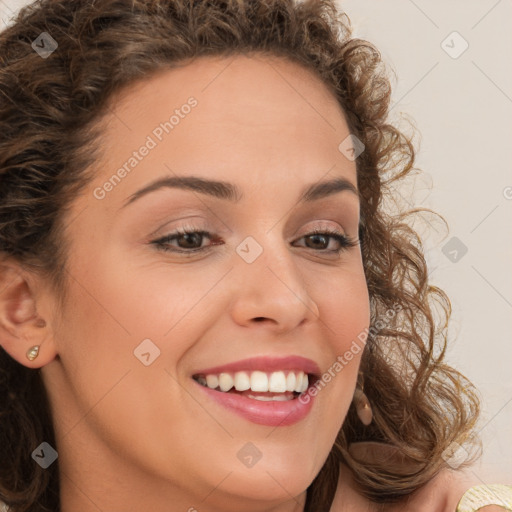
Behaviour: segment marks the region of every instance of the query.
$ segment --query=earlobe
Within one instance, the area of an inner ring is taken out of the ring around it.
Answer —
[[[31,285],[19,267],[14,264],[10,265],[2,264],[0,268],[0,344],[9,355],[21,364],[33,368],[37,368],[43,366],[55,358],[56,354],[52,338],[49,334],[49,327],[45,319],[38,315],[36,299]]]

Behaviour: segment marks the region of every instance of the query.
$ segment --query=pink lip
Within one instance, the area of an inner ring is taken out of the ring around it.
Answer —
[[[319,377],[321,372],[318,365],[312,360],[299,356],[276,357],[260,356],[230,363],[220,366],[212,367],[195,371],[191,375],[197,375],[218,374],[224,372],[249,371],[254,371],[258,370],[268,372],[283,370],[301,370],[309,374]]]
[[[260,401],[241,395],[222,392],[205,387],[194,381],[211,399],[235,413],[254,423],[269,426],[288,426],[296,423],[306,417],[311,410],[315,397],[308,395],[308,400],[304,403],[297,397],[288,401]]]
[[[259,401],[240,394],[227,393],[211,389],[200,384],[194,380],[197,385],[209,398],[238,415],[254,423],[269,426],[288,426],[296,423],[305,418],[312,409],[314,397],[306,392],[299,396],[287,401]],[[260,356],[231,363],[225,365],[212,367],[193,372],[193,375],[219,374],[223,372],[252,371],[258,370],[268,372],[283,370],[299,370],[319,378],[321,373],[319,367],[314,361],[299,356],[277,357]],[[298,400],[303,395],[307,395],[308,400]],[[310,387],[314,383],[310,381]]]

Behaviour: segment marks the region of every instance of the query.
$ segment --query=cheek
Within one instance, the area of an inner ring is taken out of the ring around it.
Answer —
[[[162,339],[172,333],[173,329],[187,317],[197,315],[196,307],[218,278],[214,269],[210,272],[198,274],[184,268],[173,268],[160,262],[141,265],[134,257],[123,256],[119,251],[112,255],[105,251],[103,255],[93,260],[80,262],[72,271],[76,278],[72,280],[72,292],[68,317],[73,319],[72,325],[81,325],[82,337],[94,344],[94,340],[100,338],[108,338],[110,347],[117,343],[123,343],[127,349],[135,347],[137,340],[141,341],[146,338]]]
[[[159,463],[161,472],[169,471],[165,454],[181,451],[173,445],[173,440],[183,436],[184,419],[197,417],[202,413],[197,403],[191,400],[174,377],[176,365],[195,338],[198,311],[193,308],[201,287],[197,287],[197,294],[187,288],[185,279],[175,283],[169,274],[167,282],[148,270],[127,270],[119,260],[115,263],[99,259],[95,267],[81,274],[77,267],[71,270],[73,276],[61,326],[58,333],[60,357],[68,379],[63,385],[68,391],[65,396],[56,398],[60,406],[60,419],[63,433],[72,430],[73,436],[90,435],[89,429],[110,442],[113,449],[137,460],[141,464]],[[160,354],[154,359],[154,347],[146,347],[152,362],[147,366],[133,353],[147,337],[153,341]],[[201,429],[194,430],[195,422],[185,424],[190,436],[199,436]],[[149,424],[152,429],[152,436],[140,443],[140,439],[147,432]],[[148,453],[153,453],[156,438],[159,456],[148,457]],[[179,457],[185,457],[187,443]],[[179,408],[172,405],[183,404]]]
[[[191,320],[201,318],[203,309],[209,305],[217,289],[217,283],[222,287],[221,280],[227,269],[212,265],[204,268],[200,265],[165,262],[165,256],[161,255],[159,259],[155,258],[152,263],[142,263],[135,258],[123,260],[116,257],[115,271],[108,275],[107,284],[101,291],[104,300],[110,304],[128,330],[140,337],[147,337],[151,334],[160,339],[166,339],[185,324],[194,324]]]
[[[328,342],[329,359],[325,370],[316,386],[324,397],[327,409],[338,413],[337,426],[341,425],[352,400],[361,358],[365,347],[370,321],[370,310],[369,297],[366,280],[362,272],[346,273],[341,276],[338,281],[332,278],[328,286],[323,286],[327,291],[321,294],[318,290],[318,298],[317,302],[321,315],[321,327]],[[324,284],[317,281],[316,286],[320,286]],[[328,393],[323,392],[326,388],[330,389]]]
[[[326,335],[337,354],[341,354],[350,349],[353,341],[364,345],[364,335],[368,329],[370,321],[370,308],[368,288],[364,274],[361,269],[361,272],[348,273],[341,275],[337,280],[335,276],[328,281],[315,283],[317,302],[320,312],[320,316]]]

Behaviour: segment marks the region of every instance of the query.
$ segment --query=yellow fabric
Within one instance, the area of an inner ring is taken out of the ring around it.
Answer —
[[[512,512],[512,485],[493,484],[495,485],[481,485],[472,487],[465,492],[460,501],[455,512],[475,512],[487,505],[495,505],[503,507],[506,510]]]

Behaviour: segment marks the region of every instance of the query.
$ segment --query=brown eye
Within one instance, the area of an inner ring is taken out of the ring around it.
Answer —
[[[306,247],[317,250],[318,251],[332,253],[339,253],[347,248],[356,246],[359,244],[359,240],[352,239],[342,233],[335,231],[327,231],[319,229],[308,234],[301,238],[311,241],[306,243]],[[338,244],[338,249],[327,249],[330,239],[334,239]]]
[[[186,254],[191,254],[207,250],[213,245],[220,245],[218,243],[202,246],[203,239],[207,237],[210,241],[214,238],[209,231],[189,229],[181,229],[167,235],[151,242],[159,249],[165,251]],[[307,240],[305,247],[312,249],[317,252],[332,253],[339,253],[347,248],[357,246],[359,242],[350,238],[339,232],[322,230],[318,229],[300,238]],[[335,240],[338,244],[338,248],[328,249],[331,240]]]
[[[197,248],[201,246],[204,235],[196,232],[194,233],[187,233],[176,236],[175,238],[177,241],[180,248],[190,249]],[[182,244],[179,242],[185,242]]]
[[[318,249],[325,249],[327,248],[329,244],[329,240],[330,236],[326,236],[325,234],[312,234],[314,235],[309,235],[305,238],[313,243],[310,244],[306,243],[306,244],[309,248]],[[319,247],[319,245],[322,245],[326,247]]]
[[[177,230],[177,231],[159,239],[151,242],[151,243],[156,245],[161,250],[173,252],[181,252],[188,253],[201,251],[209,247],[201,247],[203,239],[207,238],[211,239],[212,237],[209,232],[201,230]],[[177,242],[177,246],[171,243],[175,241]]]

